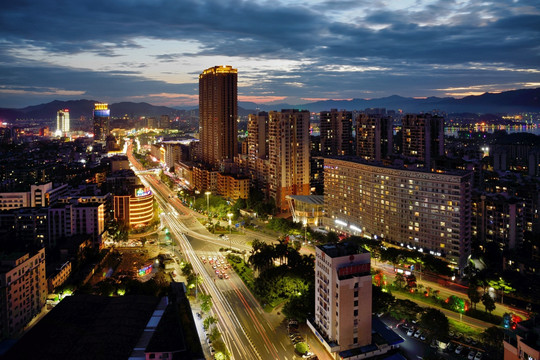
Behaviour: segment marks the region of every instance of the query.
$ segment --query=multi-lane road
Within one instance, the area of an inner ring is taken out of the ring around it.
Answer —
[[[163,221],[167,225],[182,251],[184,257],[190,261],[194,270],[202,279],[198,289],[212,296],[212,312],[218,320],[218,328],[226,345],[230,352],[232,359],[291,359],[300,358],[295,352],[287,334],[286,326],[280,316],[265,313],[262,308],[238,276],[231,272],[230,279],[219,279],[212,268],[201,261],[201,256],[217,256],[220,248],[229,248],[230,242],[209,233],[196,219],[196,215],[189,209],[185,208],[175,195],[152,174],[140,174],[141,181],[153,191],[156,200],[163,211]],[[235,241],[232,247],[238,250],[250,250],[252,246],[240,241]],[[137,167],[138,163],[130,157],[133,165]]]

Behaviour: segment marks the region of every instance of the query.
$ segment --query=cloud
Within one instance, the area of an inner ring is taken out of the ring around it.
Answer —
[[[158,94],[182,94],[195,97],[198,92],[197,76],[204,68],[220,64],[230,64],[239,68],[239,89],[243,96],[263,100],[270,96],[299,101],[303,99],[373,97],[395,94],[421,96],[442,95],[457,92],[443,89],[462,88],[466,91],[506,89],[540,81],[540,53],[537,48],[540,35],[540,4],[535,0],[477,2],[472,0],[387,1],[317,0],[246,1],[238,0],[83,0],[73,1],[41,0],[4,3],[0,17],[0,85],[3,90],[0,106],[8,106],[81,93],[94,98],[105,98],[110,102],[135,97],[146,97],[150,101],[189,101],[182,97],[154,96]],[[480,90],[465,90],[478,85]]]

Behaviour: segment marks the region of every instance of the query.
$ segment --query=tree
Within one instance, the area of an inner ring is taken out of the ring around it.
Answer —
[[[389,308],[389,314],[396,319],[401,320],[399,319],[404,319],[408,321],[415,320],[417,319],[418,314],[422,309],[420,306],[410,300],[396,299],[394,305]]]
[[[391,294],[382,290],[381,288],[375,285],[372,285],[372,312],[377,314],[379,313],[383,313],[387,312],[390,307],[392,306],[395,301],[395,297]]]
[[[501,290],[501,304],[503,304],[504,296],[504,292],[509,293],[515,291],[515,288],[511,287],[507,281],[500,277],[498,280],[489,280],[487,284],[497,290]]]
[[[396,274],[394,278],[394,285],[399,288],[402,289],[405,283],[405,279],[403,274],[401,273],[396,273]]]
[[[486,311],[487,312],[491,313],[492,311],[496,309],[496,307],[495,303],[493,299],[489,294],[490,293],[485,293],[482,297],[481,299]]]
[[[484,331],[480,336],[482,340],[486,345],[494,350],[494,353],[503,353],[503,346],[504,332],[501,328],[496,326],[492,326]]]
[[[207,295],[202,293],[200,293],[199,298],[201,302],[201,310],[204,314],[205,313],[209,312],[212,306],[212,302],[211,295]]]
[[[377,269],[374,274],[373,277],[374,284],[378,287],[380,287],[383,285],[384,275],[382,271],[383,270]]]
[[[205,330],[207,330],[211,327],[210,326],[217,323],[217,319],[211,315],[203,320],[203,326]]]
[[[473,306],[474,309],[476,309],[476,304],[480,302],[481,300],[481,296],[478,291],[477,285],[475,282],[471,282],[467,291],[467,294],[470,301]]]
[[[303,355],[304,354],[309,351],[309,349],[308,345],[304,342],[300,342],[295,345],[295,348],[298,353]]]
[[[433,337],[438,338],[446,337],[448,335],[449,327],[449,323],[447,318],[440,310],[433,308],[429,308],[422,313],[420,321],[422,325]]]
[[[193,270],[193,267],[191,263],[186,263],[181,269],[182,274],[186,277],[187,277],[192,274]]]

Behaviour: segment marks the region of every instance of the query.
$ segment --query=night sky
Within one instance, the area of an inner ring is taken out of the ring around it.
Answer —
[[[299,104],[324,99],[377,98],[395,94],[410,97],[443,96],[461,97],[466,95],[540,86],[540,0],[455,1],[371,0],[237,1],[231,0],[18,0],[3,2],[0,14],[0,107],[18,108],[54,100],[89,99],[109,102],[130,101],[172,106],[196,105],[198,100],[198,74],[206,68],[217,65],[231,65],[239,70],[239,101]]]

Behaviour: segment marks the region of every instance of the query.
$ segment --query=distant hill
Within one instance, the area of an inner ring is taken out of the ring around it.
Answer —
[[[314,112],[333,109],[362,110],[369,108],[382,108],[412,112],[430,111],[435,109],[451,113],[506,113],[531,111],[540,113],[540,88],[515,90],[498,93],[487,93],[477,96],[469,96],[459,99],[448,97],[443,98],[431,97],[419,99],[394,95],[388,97],[373,99],[331,100],[320,101],[298,105],[280,104],[267,105],[250,102],[239,102],[238,114],[244,116],[257,110],[268,111],[294,108],[299,109],[304,109]],[[100,101],[90,100],[82,100],[60,101],[56,100],[49,103],[32,106],[21,109],[14,109],[0,108],[0,119],[11,121],[18,119],[25,119],[48,120],[55,119],[57,110],[68,107],[72,118],[79,118],[83,116],[91,119],[94,103]],[[177,116],[189,110],[198,110],[197,107],[187,107],[183,110],[161,106],[156,106],[146,103],[121,102],[109,105],[113,117],[120,117],[126,114],[131,117],[168,115]]]
[[[369,99],[335,100],[328,100],[296,105],[285,104],[261,105],[250,103],[239,103],[242,107],[254,109],[258,108],[263,111],[279,110],[289,108],[305,109],[314,112],[333,109],[358,110],[363,110],[367,108],[383,108],[396,110],[400,109],[406,112],[413,112],[430,111],[436,109],[450,113],[460,112],[483,113],[500,113],[524,111],[540,111],[540,88],[534,89],[525,89],[509,91],[498,93],[486,93],[476,96],[469,96],[459,99],[448,97],[431,97],[419,99],[403,97],[395,95],[383,98]]]
[[[91,118],[94,104],[101,101],[83,99],[83,100],[60,101],[56,100],[49,103],[26,107],[21,109],[0,109],[0,117],[9,121],[17,119],[25,119],[48,120],[55,119],[58,109],[70,109],[70,118],[74,119],[83,116],[87,118]],[[162,106],[156,106],[146,103],[121,102],[121,103],[110,104],[111,115],[115,117],[120,117],[126,114],[131,117],[146,116],[151,116],[158,117],[162,115],[176,116],[184,111]]]

